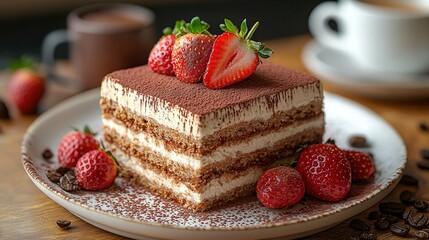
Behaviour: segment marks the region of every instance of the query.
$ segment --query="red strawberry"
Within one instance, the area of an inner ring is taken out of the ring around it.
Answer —
[[[221,24],[221,29],[226,32],[216,38],[203,81],[208,88],[222,88],[243,80],[251,75],[255,70],[260,61],[258,57],[267,58],[272,54],[272,50],[266,47],[262,43],[249,40],[252,36],[259,24],[259,22],[255,23],[251,30],[247,33],[247,24],[245,19],[242,23],[239,32],[237,27],[229,20],[225,18],[225,24]]]
[[[156,44],[151,51],[148,60],[148,64],[153,71],[161,74],[168,75],[174,75],[172,63],[172,58],[171,54],[172,54],[173,47],[176,37],[177,36],[173,34],[168,34],[170,35],[163,36]]]
[[[45,85],[44,78],[31,69],[22,68],[17,70],[13,73],[9,82],[7,91],[10,102],[14,105],[19,109],[21,113],[26,114],[30,114],[35,112],[40,101],[44,93]]]
[[[349,161],[341,149],[334,145],[330,144],[314,144],[316,145],[311,145],[302,151],[299,157],[296,168],[301,174],[303,176],[306,188],[306,192],[308,195],[321,200],[330,201],[338,201],[346,197],[351,187],[352,174],[351,166]]]
[[[294,205],[300,201],[304,197],[305,191],[305,187],[303,179],[299,172],[293,168],[284,166],[280,166],[268,170],[262,174],[257,183],[257,197],[262,204],[270,208],[281,208]]]
[[[89,151],[99,149],[99,142],[95,139],[94,135],[88,127],[85,127],[84,132],[76,131],[71,132],[65,135],[60,141],[57,153],[58,158],[60,165],[70,168],[74,168],[79,158]]]
[[[371,180],[375,172],[376,168],[371,156],[368,153],[356,150],[344,150],[344,152],[349,161],[350,161],[352,169],[352,181],[355,182],[366,182]]]
[[[117,168],[116,163],[114,159],[110,154],[105,152],[101,150],[92,150],[81,157],[78,161],[75,168],[76,178],[78,182],[81,187],[87,190],[93,190],[93,191],[105,189],[112,185],[117,175]]]
[[[172,63],[174,72],[177,78],[182,81],[188,83],[194,83],[202,81],[202,77],[206,69],[210,55],[214,40],[214,37],[206,30],[209,28],[208,24],[202,21],[197,17],[191,19],[191,23],[181,27],[182,31],[179,33],[173,48],[172,55]]]

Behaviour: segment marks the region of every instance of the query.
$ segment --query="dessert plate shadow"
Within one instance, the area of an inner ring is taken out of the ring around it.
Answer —
[[[302,54],[302,59],[304,64],[310,72],[317,76],[324,81],[343,90],[354,94],[377,99],[392,99],[401,100],[429,98],[429,73],[410,75],[379,73],[369,71],[360,66],[348,55],[337,50],[325,47],[312,40],[304,48]]]
[[[99,89],[95,89],[66,100],[42,115],[29,127],[23,141],[22,150],[22,161],[25,170],[36,186],[51,199],[85,221],[104,230],[128,237],[139,239],[159,238],[166,239],[231,239],[296,238],[312,234],[331,227],[367,209],[385,197],[398,184],[406,162],[406,149],[402,140],[396,131],[387,123],[373,112],[358,104],[338,96],[326,93],[325,101],[326,123],[325,139],[334,138],[340,147],[348,148],[347,139],[352,135],[358,133],[366,135],[371,144],[370,151],[374,154],[377,170],[374,181],[363,185],[353,185],[351,192],[345,200],[334,203],[324,202],[311,199],[303,201],[291,208],[274,210],[261,206],[255,195],[203,213],[191,212],[170,201],[158,197],[122,178],[117,178],[114,185],[105,191],[91,192],[87,191],[69,192],[64,191],[46,177],[46,170],[58,167],[57,160],[48,161],[42,158],[41,153],[47,148],[55,152],[62,136],[74,127],[82,127],[86,124],[101,133],[101,121],[99,103]]]

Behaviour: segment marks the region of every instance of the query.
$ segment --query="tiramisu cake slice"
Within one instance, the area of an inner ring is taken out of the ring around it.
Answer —
[[[163,197],[175,200],[186,207],[195,211],[203,211],[254,192],[258,177],[269,167],[278,163],[283,159],[292,156],[300,145],[321,142],[324,129],[324,115],[322,109],[323,92],[321,82],[312,76],[294,71],[269,62],[263,62],[248,79],[221,90],[208,89],[202,84],[192,84],[181,82],[175,77],[155,73],[147,66],[117,71],[106,76],[101,87],[101,100],[104,141],[121,163],[123,173],[127,173],[147,188]]]

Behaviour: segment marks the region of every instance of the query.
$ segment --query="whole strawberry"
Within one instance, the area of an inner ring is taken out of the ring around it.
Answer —
[[[78,161],[75,168],[76,178],[79,184],[83,189],[95,191],[100,190],[106,189],[112,185],[117,175],[117,166],[115,160],[112,155],[109,154],[102,150],[92,150],[81,157]]]
[[[305,191],[305,187],[303,179],[299,172],[293,168],[285,166],[280,166],[268,170],[264,172],[258,180],[256,189],[257,197],[262,204],[270,208],[281,208],[291,206],[297,203],[304,197]]]
[[[37,74],[34,70],[27,68],[22,68],[13,72],[9,81],[7,89],[7,93],[11,103],[18,108],[21,113],[26,114],[31,114],[36,112],[38,105],[41,100],[44,93],[45,87],[45,82],[43,77]]]
[[[349,161],[350,161],[352,169],[352,181],[355,182],[367,182],[371,180],[376,170],[375,165],[372,158],[368,153],[356,150],[344,150],[344,152]]]
[[[182,81],[188,83],[202,82],[202,77],[206,69],[214,41],[214,37],[208,32],[209,25],[201,20],[197,17],[194,17],[189,24],[183,24],[180,29],[179,33],[174,45],[172,53],[172,60],[173,70],[177,78]]]
[[[174,75],[173,67],[172,62],[172,53],[174,44],[176,39],[176,35],[179,31],[179,28],[183,26],[186,23],[182,20],[183,21],[177,21],[173,30],[169,26],[163,30],[163,35],[151,50],[148,60],[148,64],[153,71],[161,74],[168,75]]]
[[[272,54],[272,50],[266,47],[261,43],[250,40],[253,34],[259,25],[257,21],[248,33],[248,30],[246,20],[241,23],[240,30],[229,20],[225,18],[225,24],[221,24],[220,28],[225,32],[216,38],[203,80],[204,84],[209,88],[222,88],[243,80],[251,75],[256,69],[260,61],[259,57],[267,58]]]
[[[341,149],[332,144],[315,144],[309,146],[300,153],[296,168],[302,174],[306,188],[306,192],[308,195],[321,200],[330,201],[339,201],[346,197],[351,187],[351,180],[352,175],[351,170],[351,166],[349,161]]]
[[[174,34],[168,34],[170,35],[163,36],[156,44],[151,51],[148,60],[148,64],[153,71],[161,74],[168,75],[174,75],[173,67],[171,60],[172,60],[171,55],[173,47],[176,37]]]
[[[96,150],[100,147],[99,142],[95,139],[94,134],[88,127],[85,127],[83,132],[76,130],[72,132],[66,134],[60,141],[57,153],[58,158],[60,165],[66,167],[70,168],[74,168],[79,159],[86,153],[92,150]]]

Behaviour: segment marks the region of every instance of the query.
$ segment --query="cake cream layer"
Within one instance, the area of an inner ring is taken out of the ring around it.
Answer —
[[[139,163],[139,159],[126,154],[117,148],[114,152],[119,161],[124,167],[132,172],[134,176],[138,176],[143,177],[145,181],[149,181],[154,186],[158,188],[165,188],[170,190],[174,195],[183,197],[187,201],[192,203],[192,205],[198,205],[205,201],[212,199],[216,199],[225,194],[239,187],[251,184],[254,185],[259,177],[263,172],[263,167],[254,167],[243,171],[239,173],[234,173],[226,174],[221,177],[211,180],[207,185],[203,192],[196,192],[191,189],[189,189],[187,185],[167,175],[142,167]]]
[[[306,129],[293,135],[284,136],[272,145],[261,144],[251,151],[247,153],[237,151],[221,160],[198,169],[193,169],[186,165],[173,161],[171,156],[166,157],[144,145],[137,145],[125,135],[117,133],[116,131],[106,126],[103,127],[104,137],[104,142],[138,160],[138,164],[145,169],[150,169],[155,172],[166,175],[185,185],[190,189],[196,192],[200,193],[204,192],[210,182],[214,179],[233,173],[239,173],[255,167],[266,167],[271,166],[273,162],[289,157],[295,154],[297,148],[304,144],[321,143],[323,132],[323,128],[319,126],[314,127],[309,124]],[[254,139],[238,139],[237,145],[246,142],[250,142]],[[314,122],[311,119],[306,122]]]
[[[281,111],[288,111],[294,108],[300,108],[309,104],[314,101],[321,101],[323,94],[321,83],[317,79],[306,74],[296,72],[268,62],[259,66],[252,76],[245,80],[228,88],[220,90],[212,90],[205,88],[203,84],[190,84],[182,83],[174,77],[153,73],[148,66],[118,71],[106,76],[102,84],[101,97],[107,101],[111,101],[139,116],[144,116],[158,124],[192,137],[197,140],[202,139],[224,129],[242,122],[246,122],[256,119],[264,121],[271,118],[275,114]]]
[[[322,113],[320,115],[308,120],[301,120],[288,125],[288,126],[277,130],[269,134],[257,135],[250,139],[236,139],[236,144],[232,145],[219,147],[210,154],[197,157],[179,153],[177,151],[171,150],[165,148],[165,142],[152,136],[143,131],[135,131],[124,126],[121,122],[110,119],[102,118],[103,125],[107,130],[109,132],[113,131],[117,134],[124,137],[129,142],[138,148],[139,146],[143,146],[158,155],[177,164],[194,171],[198,171],[209,165],[237,157],[238,154],[245,155],[263,148],[272,147],[282,140],[296,135],[301,132],[308,131],[312,129],[319,129],[319,132],[323,132],[324,126],[324,117]]]

